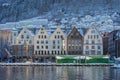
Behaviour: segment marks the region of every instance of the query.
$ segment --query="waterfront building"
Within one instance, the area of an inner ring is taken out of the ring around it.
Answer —
[[[85,35],[84,36],[84,43],[83,50],[83,54],[90,55],[102,55],[103,53],[103,44],[102,37],[100,33],[96,28],[95,25],[92,25],[87,31]]]
[[[120,42],[119,41],[120,39],[118,35],[119,35],[119,30],[115,30],[109,33],[109,38],[108,42],[109,40],[108,49],[110,56],[110,60],[114,60],[114,57],[118,57],[119,52],[118,54],[119,51],[120,45],[119,47]]]
[[[102,32],[103,42],[103,55],[109,55],[108,48],[109,40],[108,42],[109,38],[109,32],[104,32],[103,34]]]
[[[63,55],[67,54],[67,38],[64,32],[59,28],[58,27],[50,37],[51,45],[50,44],[51,48],[50,46],[51,50],[52,55]]]
[[[41,28],[37,33],[34,38],[34,54],[36,59],[40,58],[39,59],[39,61],[44,61],[49,58],[50,54],[51,54],[50,47],[50,37],[48,33],[45,29],[46,28]]]
[[[18,59],[22,59],[21,61],[23,61],[23,59],[27,59],[32,59],[34,51],[34,33],[26,28],[23,28],[20,32],[19,34],[19,32],[15,30],[14,32],[13,30],[13,42],[12,46],[13,50],[13,56]]]
[[[77,28],[74,27],[70,33],[68,34],[67,39],[67,51],[69,55],[78,55],[82,54],[83,50],[83,37],[77,29]]]
[[[35,36],[34,39],[34,50],[35,58],[38,59],[40,60],[38,61],[45,61],[43,62],[51,61],[55,61],[56,54],[57,55],[64,55],[67,53],[66,50],[67,52],[66,47],[66,37],[65,35],[60,28],[58,28],[54,31],[50,30],[45,30],[45,28],[41,28]]]
[[[0,60],[1,60],[7,57],[9,51],[10,54],[11,52],[11,48],[12,50],[11,46],[12,38],[12,34],[11,29],[4,29],[0,30]]]

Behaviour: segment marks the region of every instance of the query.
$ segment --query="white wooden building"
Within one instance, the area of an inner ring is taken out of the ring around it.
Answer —
[[[102,55],[103,53],[103,44],[102,37],[100,33],[96,28],[95,25],[92,25],[88,30],[84,36],[84,40],[83,53],[84,54],[89,55],[87,54],[92,55]]]

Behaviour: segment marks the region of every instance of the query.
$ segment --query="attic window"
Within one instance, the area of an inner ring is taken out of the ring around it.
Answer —
[[[26,31],[23,32],[26,33]]]
[[[95,30],[92,30],[91,33],[95,33]]]
[[[60,34],[60,32],[57,32],[57,34]]]

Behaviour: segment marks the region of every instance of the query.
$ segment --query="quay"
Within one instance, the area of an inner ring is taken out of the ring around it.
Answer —
[[[60,64],[56,63],[0,63],[0,66],[113,66],[114,64],[109,63],[111,64],[103,63],[89,63],[85,64],[87,63],[83,64],[71,63],[64,63]]]

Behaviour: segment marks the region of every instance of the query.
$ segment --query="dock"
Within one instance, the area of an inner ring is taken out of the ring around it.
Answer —
[[[0,63],[0,66],[113,66],[115,64],[108,63],[110,64],[104,63],[87,63],[83,64],[71,63],[64,63],[60,64],[56,63]]]

